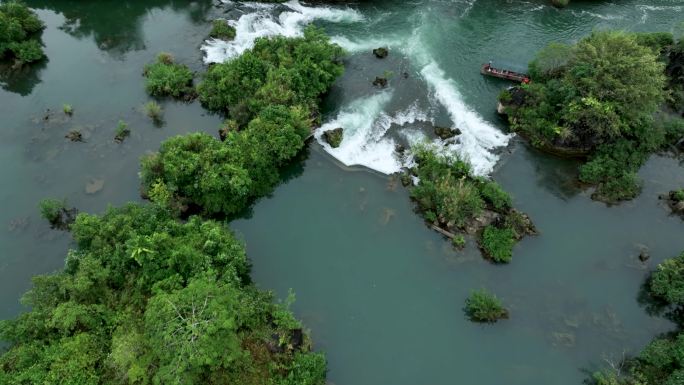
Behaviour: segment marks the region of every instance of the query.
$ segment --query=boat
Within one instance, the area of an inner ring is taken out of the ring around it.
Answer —
[[[481,74],[485,75],[522,83],[528,84],[530,81],[529,75],[522,73],[509,70],[505,69],[496,68],[491,65],[491,63],[484,63],[481,68]]]

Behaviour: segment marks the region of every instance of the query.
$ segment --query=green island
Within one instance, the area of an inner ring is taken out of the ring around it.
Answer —
[[[498,3],[422,0],[412,3],[276,0],[254,2],[161,0],[83,3],[53,0],[0,1],[0,113],[7,125],[0,130],[0,169],[6,182],[0,234],[0,384],[149,385],[238,384],[242,385],[431,384],[684,385],[684,169],[684,10],[680,5],[558,0],[511,1]],[[525,73],[499,66],[498,53],[528,64]]]
[[[617,31],[594,32],[574,45],[552,43],[537,54],[529,68],[531,83],[504,91],[499,98],[504,113],[508,115],[512,130],[527,138],[534,146],[557,154],[587,158],[579,168],[579,181],[596,186],[593,199],[611,202],[634,199],[642,187],[636,173],[652,153],[668,149],[678,144],[684,135],[684,123],[679,116],[672,117],[669,110],[681,111],[682,79],[681,75],[683,40],[675,42],[671,33],[636,34]],[[664,103],[669,100],[672,106]]]

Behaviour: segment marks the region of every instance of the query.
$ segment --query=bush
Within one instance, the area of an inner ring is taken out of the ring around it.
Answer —
[[[230,26],[226,20],[222,19],[217,19],[212,22],[212,28],[209,35],[210,37],[215,38],[226,40],[230,40],[234,39],[236,35],[236,31],[234,27]]]
[[[455,248],[460,249],[461,249],[465,246],[466,242],[465,238],[460,234],[458,234],[452,238],[452,244]]]
[[[145,104],[143,108],[146,115],[152,119],[156,122],[160,122],[162,119],[163,111],[161,106],[155,101],[149,101],[149,102]]]
[[[479,186],[480,194],[485,201],[492,206],[495,211],[504,212],[511,208],[512,202],[510,195],[506,192],[496,183],[492,181],[482,180]]]
[[[143,74],[147,79],[146,84],[146,90],[150,95],[157,96],[171,96],[175,98],[188,97],[193,95],[194,91],[192,86],[193,74],[187,66],[174,63],[173,58],[170,54],[164,53],[159,54],[155,63],[146,65]]]
[[[515,232],[509,228],[499,228],[491,225],[484,228],[480,240],[480,245],[484,253],[495,262],[500,263],[507,263],[511,261],[512,257],[512,250],[515,243]]]
[[[69,116],[73,115],[73,107],[69,104],[64,104],[63,106],[63,110],[64,114],[68,115]]]
[[[495,322],[501,319],[508,318],[508,311],[503,306],[502,301],[498,299],[495,295],[488,292],[484,289],[471,292],[470,296],[466,299],[465,308],[466,315],[473,321],[478,322]]]
[[[42,49],[42,45],[36,40],[27,40],[19,42],[14,42],[9,44],[9,49],[13,54],[16,60],[21,63],[24,64],[35,62],[41,60],[45,56]]]
[[[0,59],[7,58],[13,58],[21,63],[29,63],[40,60],[44,57],[41,44],[37,39],[37,35],[44,27],[44,25],[33,11],[23,4],[16,1],[8,1],[0,4]]]
[[[658,265],[657,269],[652,275],[650,282],[650,293],[654,296],[677,306],[684,306],[684,252],[675,258],[668,259]]]
[[[115,140],[119,143],[123,142],[130,134],[130,130],[127,123],[121,120],[120,120],[117,125],[116,131],[115,134]]]
[[[51,198],[47,198],[40,201],[39,205],[41,216],[53,225],[57,224],[60,220],[62,215],[62,211],[66,209],[66,203],[64,200],[60,200]]]

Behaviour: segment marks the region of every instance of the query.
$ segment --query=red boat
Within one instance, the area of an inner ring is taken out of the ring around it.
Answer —
[[[481,72],[483,75],[490,76],[513,81],[524,83],[529,83],[530,81],[529,76],[526,74],[508,70],[504,69],[499,69],[494,67],[489,63],[484,63],[481,68]]]

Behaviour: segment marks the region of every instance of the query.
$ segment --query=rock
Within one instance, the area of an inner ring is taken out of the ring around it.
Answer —
[[[454,128],[435,126],[434,129],[435,134],[441,139],[444,140],[454,137],[461,134],[461,132],[458,128]]]
[[[641,262],[646,262],[649,258],[650,260],[650,256],[647,250],[642,250],[639,255],[638,257]]]
[[[401,182],[404,187],[407,187],[412,184],[412,182],[411,175],[410,175],[407,173],[402,173],[400,178]]]
[[[395,147],[395,152],[400,155],[402,155],[404,154],[406,150],[405,146],[404,146],[400,144],[396,144]]]
[[[73,142],[83,142],[83,136],[81,132],[77,130],[70,130],[65,137],[66,138]]]
[[[325,140],[331,147],[336,148],[340,145],[343,139],[343,128],[339,127],[341,128],[337,128],[323,132],[323,136]]]
[[[381,77],[377,76],[379,77],[376,77],[372,84],[375,86],[378,86],[383,88],[387,86],[388,82],[387,78]]]
[[[673,206],[673,211],[675,211],[677,213],[684,213],[684,201],[677,201]]]
[[[377,58],[382,59],[386,58],[388,55],[388,49],[384,47],[380,47],[372,50],[373,53]]]
[[[552,334],[553,344],[557,346],[559,345],[569,347],[575,346],[576,340],[575,335],[571,333],[563,332],[553,332]]]
[[[90,195],[94,194],[102,190],[105,182],[104,179],[100,178],[92,178],[86,183],[85,188],[85,192]]]
[[[403,76],[404,79],[408,79],[409,77],[409,73],[407,72],[403,72],[402,76]]]
[[[506,115],[505,109],[504,105],[500,102],[498,102],[497,105],[497,113],[501,115]]]

